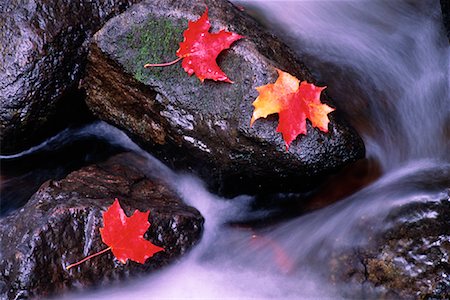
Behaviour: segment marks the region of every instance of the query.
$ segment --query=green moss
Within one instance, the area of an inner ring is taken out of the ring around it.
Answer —
[[[183,39],[182,33],[187,25],[187,21],[164,19],[149,19],[143,25],[135,26],[120,40],[119,44],[122,49],[119,50],[120,59],[127,69],[138,81],[145,82],[151,77],[162,79],[171,76],[178,75],[181,69],[178,65],[163,68],[157,68],[145,69],[143,66],[147,63],[160,63],[172,61],[177,58],[176,51],[179,47],[179,44]]]

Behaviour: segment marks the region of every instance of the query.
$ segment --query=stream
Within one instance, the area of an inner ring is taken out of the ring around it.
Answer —
[[[332,285],[327,278],[327,260],[333,251],[366,243],[367,239],[358,224],[367,219],[382,228],[382,222],[392,208],[408,203],[443,199],[446,189],[450,189],[450,75],[450,47],[442,25],[439,1],[234,1],[275,31],[308,65],[316,77],[327,84],[329,93],[365,141],[368,159],[378,164],[381,175],[363,188],[333,204],[306,214],[252,227],[244,225],[253,220],[261,220],[274,214],[273,208],[254,208],[254,197],[242,195],[228,201],[208,192],[201,180],[190,174],[172,171],[161,162],[157,162],[158,170],[146,170],[153,176],[157,175],[179,192],[185,202],[197,208],[205,218],[204,234],[200,243],[178,263],[145,277],[113,288],[70,295],[63,299],[218,299],[241,298],[311,299],[343,298],[342,289],[346,289],[351,298],[368,297],[367,292],[351,286],[345,287]],[[84,127],[67,129],[40,145],[19,154],[2,157],[2,198],[14,197],[26,200],[30,193],[48,178],[59,177],[78,166],[124,150],[135,151],[154,165],[157,159],[141,149],[121,131],[103,122],[95,122]],[[51,157],[59,157],[54,166],[38,167],[35,161],[46,161]],[[16,207],[12,205],[2,207],[2,213],[6,214]],[[27,182],[28,190],[16,190],[23,182]]]

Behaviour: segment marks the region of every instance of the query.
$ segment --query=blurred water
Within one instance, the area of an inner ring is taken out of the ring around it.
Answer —
[[[93,293],[71,295],[66,299],[227,299],[231,298],[322,299],[340,299],[341,295],[327,279],[327,258],[334,249],[362,244],[367,238],[359,225],[370,219],[381,227],[383,219],[392,207],[415,201],[440,199],[444,190],[450,187],[450,154],[449,45],[441,26],[439,1],[236,1],[276,30],[297,53],[305,59],[318,78],[328,85],[328,91],[336,101],[337,108],[345,114],[363,137],[369,156],[383,167],[383,176],[374,183],[339,202],[318,211],[273,225],[257,229],[229,224],[269,215],[269,211],[251,209],[252,198],[244,195],[227,202],[207,192],[200,181],[188,174],[177,174],[159,163],[159,174],[177,189],[184,200],[198,209],[206,219],[204,236],[199,245],[178,263],[139,281]],[[138,153],[153,161],[153,157],[143,151],[118,130],[102,122],[82,129],[78,134],[92,134]],[[63,134],[34,151],[48,147],[54,142],[63,143]],[[355,289],[354,298],[361,296]]]
[[[366,238],[357,225],[368,218],[380,224],[391,208],[408,202],[439,199],[446,188],[450,187],[450,152],[449,47],[440,22],[440,10],[438,1],[252,1],[238,1],[240,5],[246,6],[278,32],[302,57],[313,62],[308,64],[320,79],[325,82],[339,109],[343,110],[364,138],[368,155],[378,161],[385,173],[378,181],[340,202],[314,213],[259,230],[231,227],[223,225],[230,221],[248,218],[247,204],[252,200],[244,197],[230,202],[224,202],[203,190],[198,182],[188,176],[180,177],[174,186],[179,187],[185,201],[198,208],[207,219],[204,237],[200,245],[183,261],[129,288],[95,294],[99,299],[114,298],[123,299],[127,297],[165,299],[202,298],[273,298],[282,299],[327,298],[338,299],[340,295],[327,280],[327,259],[334,249],[365,243]],[[356,289],[352,294],[356,299],[361,296]]]
[[[251,1],[253,9],[284,37],[285,41],[300,55],[323,82],[328,85],[328,90],[333,96],[338,107],[351,116],[352,121],[363,135],[369,156],[377,159],[386,171],[394,169],[415,159],[432,158],[448,160],[450,156],[450,59],[450,47],[443,28],[439,1],[397,1]]]
[[[343,287],[337,287],[329,284],[328,269],[329,259],[334,250],[364,244],[366,240],[364,226],[375,225],[383,228],[382,221],[392,207],[415,201],[436,201],[445,197],[445,187],[450,187],[450,163],[437,163],[431,159],[409,164],[385,175],[374,183],[344,200],[312,213],[270,226],[254,229],[247,227],[231,226],[229,224],[271,214],[266,211],[253,211],[250,207],[253,198],[248,196],[239,196],[231,201],[227,201],[207,192],[200,180],[187,174],[176,174],[162,164],[158,164],[158,170],[148,170],[149,174],[166,174],[161,178],[167,180],[179,193],[185,202],[197,208],[205,218],[205,230],[201,242],[186,256],[180,262],[140,280],[94,292],[69,295],[63,299],[253,299],[345,299],[340,293]],[[367,297],[367,290],[362,294],[358,287],[348,287],[353,298]],[[154,157],[141,150],[137,150],[141,155],[152,161]],[[128,140],[123,146],[133,149],[138,147]],[[365,224],[368,219],[372,224]]]

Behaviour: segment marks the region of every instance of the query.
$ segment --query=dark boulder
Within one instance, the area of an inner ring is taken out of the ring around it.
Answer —
[[[55,130],[53,122],[72,116],[74,111],[63,107],[77,105],[81,107],[82,100],[76,91],[86,63],[88,40],[107,20],[139,0],[123,0],[101,1],[96,0],[64,1],[40,0],[33,1],[3,0],[0,5],[0,142],[2,153],[13,153],[28,147],[49,135],[48,131]],[[55,116],[57,112],[67,114],[64,116]]]
[[[332,257],[330,267],[331,274],[333,281],[351,283],[352,290],[348,291],[350,296],[355,294],[355,284],[360,285],[361,297],[384,299],[450,299],[450,265],[449,261],[450,253],[450,194],[440,201],[431,201],[417,202],[401,206],[390,213],[384,221],[388,228],[379,233],[369,232],[370,237],[368,245],[336,253]],[[365,232],[370,231],[371,226],[367,226]]]
[[[86,84],[88,106],[97,116],[128,132],[132,138],[176,168],[193,169],[208,182],[210,188],[223,194],[249,193],[273,191],[305,190],[314,186],[327,175],[364,156],[364,146],[359,136],[339,115],[339,110],[331,114],[330,133],[324,133],[308,125],[308,135],[295,139],[287,153],[281,135],[275,131],[277,124],[276,116],[256,121],[253,127],[249,125],[253,109],[252,103],[258,94],[255,87],[274,82],[277,76],[275,67],[287,71],[299,78],[323,86],[314,79],[306,68],[283,43],[266,31],[253,19],[227,1],[180,1],[158,0],[136,4],[124,13],[112,19],[95,35],[88,62]],[[223,28],[245,36],[219,57],[219,65],[235,84],[231,84],[207,80],[202,84],[196,76],[189,77],[179,64],[163,68],[144,69],[144,64],[170,61],[174,59],[188,21],[197,19],[205,10],[205,4],[208,8],[213,32]],[[332,101],[325,95],[321,99],[327,103]]]
[[[42,297],[61,293],[65,290],[100,285],[143,272],[148,272],[161,267],[175,260],[191,248],[200,239],[203,226],[203,218],[197,210],[184,204],[176,194],[164,184],[155,179],[150,179],[141,171],[141,167],[152,168],[144,159],[135,154],[127,153],[114,156],[106,162],[84,168],[70,174],[63,180],[46,182],[23,208],[0,220],[0,299],[14,299],[34,297]],[[103,226],[102,214],[117,196],[128,217],[137,209],[141,211],[150,210],[149,222],[151,226],[144,236],[155,244],[164,247],[165,251],[156,254],[143,265],[130,261],[122,265],[109,251],[67,271],[65,266],[80,260],[84,257],[106,248],[100,237],[99,228]]]

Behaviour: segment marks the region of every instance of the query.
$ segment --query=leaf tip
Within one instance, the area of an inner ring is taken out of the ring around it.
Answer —
[[[291,142],[292,144],[293,139],[287,140],[286,140],[283,135],[283,139],[285,143],[286,151],[287,153],[289,150]]]

